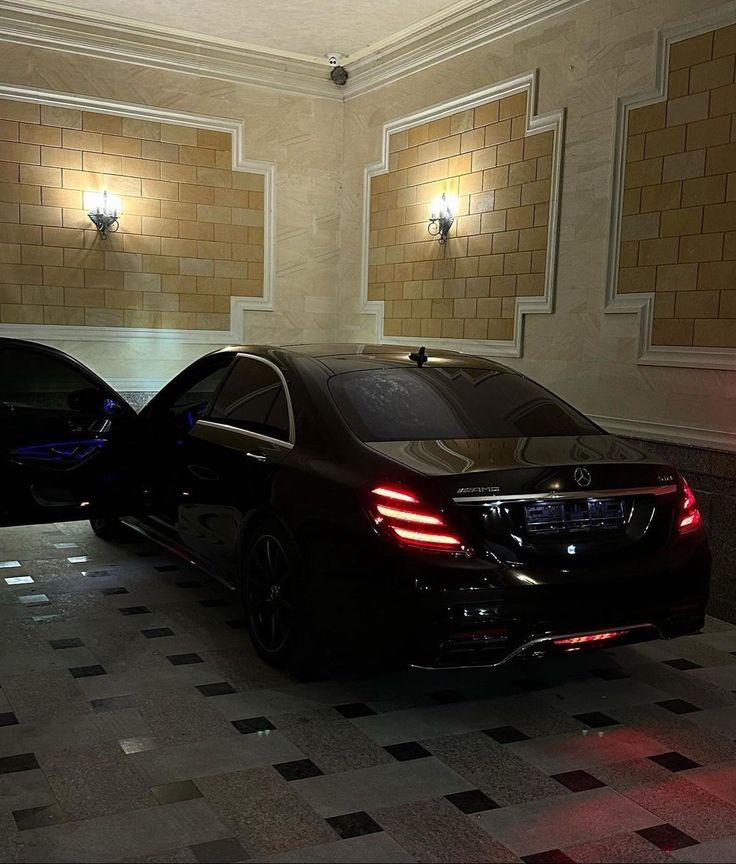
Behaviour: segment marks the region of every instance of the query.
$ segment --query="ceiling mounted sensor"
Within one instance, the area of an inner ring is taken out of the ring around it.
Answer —
[[[327,57],[330,68],[330,78],[336,85],[341,86],[345,85],[349,77],[348,72],[340,63],[341,59],[341,55],[334,53],[329,53]]]

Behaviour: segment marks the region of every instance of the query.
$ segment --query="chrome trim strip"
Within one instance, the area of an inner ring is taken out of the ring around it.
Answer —
[[[289,450],[293,449],[294,445],[292,442],[288,442],[227,424],[221,422],[201,419],[196,422],[195,426],[203,426],[221,429],[259,440],[264,442],[282,447]]]
[[[204,419],[196,422],[212,426],[220,427],[228,430],[251,436],[264,441],[282,446],[293,447],[295,443],[295,425],[293,408],[289,388],[282,370],[271,360],[245,352],[237,352],[236,357],[254,360],[262,363],[274,369],[281,381],[286,398],[289,421],[289,441],[285,442],[262,434],[248,431],[219,421]]]
[[[591,490],[582,489],[570,492],[525,493],[521,494],[457,497],[451,499],[457,504],[480,503],[492,504],[513,501],[557,501],[579,499],[594,499],[640,495],[654,495],[659,496],[675,493],[678,487],[675,483],[662,486],[634,487],[623,489]]]
[[[429,666],[410,663],[410,668],[434,671],[448,671],[464,669],[471,669],[494,668],[502,665],[521,654],[538,645],[556,640],[596,634],[603,632],[616,631],[628,631],[646,629],[653,629],[659,634],[659,638],[663,638],[660,630],[654,623],[642,623],[631,625],[613,626],[591,630],[568,633],[550,634],[530,640],[523,644],[495,663],[475,664],[468,664],[453,666]]]

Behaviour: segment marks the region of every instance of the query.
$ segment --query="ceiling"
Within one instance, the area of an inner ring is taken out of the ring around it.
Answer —
[[[122,4],[117,0],[66,0],[66,2],[45,4],[58,10],[64,7],[89,13],[99,21],[115,19],[132,23],[185,31],[190,35],[234,41],[281,54],[324,59],[327,53],[339,53],[343,60],[371,49],[407,30],[413,30],[439,17],[445,19],[478,5],[476,0],[460,0],[451,4],[444,0],[205,0],[127,0]],[[503,5],[509,0],[496,0]]]

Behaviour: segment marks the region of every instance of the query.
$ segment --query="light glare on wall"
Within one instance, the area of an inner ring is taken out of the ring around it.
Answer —
[[[121,207],[121,202],[119,197],[108,193],[105,189],[101,192],[86,192],[84,196],[84,204],[90,218],[103,238],[110,232],[118,231],[119,224],[118,220]]]
[[[443,193],[433,200],[430,218],[428,226],[428,231],[431,235],[437,236],[439,244],[444,244],[454,220],[454,214],[457,208],[457,197],[449,193]]]

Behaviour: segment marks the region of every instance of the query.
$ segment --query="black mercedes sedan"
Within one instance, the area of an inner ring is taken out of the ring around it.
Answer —
[[[198,359],[171,381],[137,414],[118,393],[82,364],[52,347],[0,338],[0,526],[88,519],[99,536],[114,541],[133,528],[242,592],[249,631],[258,653],[272,664],[292,665],[316,649],[351,642],[370,652],[388,650],[419,667],[494,666],[512,658],[674,637],[702,627],[709,586],[710,555],[700,513],[690,487],[674,467],[611,435],[531,379],[485,357],[386,345],[241,346],[225,348]]]

